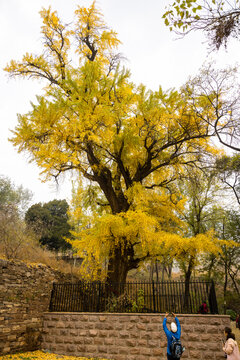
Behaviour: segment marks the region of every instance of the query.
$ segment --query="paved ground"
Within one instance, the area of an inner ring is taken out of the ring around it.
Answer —
[[[236,342],[237,340],[239,347],[240,345],[240,329],[236,328],[235,322],[231,322],[231,324],[232,332],[235,334],[236,338]]]

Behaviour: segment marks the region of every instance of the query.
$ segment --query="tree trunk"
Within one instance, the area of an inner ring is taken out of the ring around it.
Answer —
[[[151,262],[149,266],[149,281],[152,282],[153,280],[154,270],[153,266],[153,262],[151,259]]]
[[[129,271],[133,269],[137,269],[141,261],[145,260],[146,257],[138,258],[135,257],[133,245],[129,244],[123,241],[121,243],[114,246],[110,254],[108,263],[107,276],[106,282],[108,285],[108,289],[114,296],[118,296],[124,293],[126,282],[127,275]]]
[[[240,291],[239,291],[237,283],[235,279],[236,274],[235,276],[231,274],[230,269],[228,269],[228,273],[231,278],[232,281],[237,294],[240,295]]]
[[[226,295],[227,291],[228,279],[227,262],[226,260],[225,265],[225,269],[224,284],[224,314],[226,314]]]
[[[187,312],[189,309],[189,304],[190,286],[190,280],[194,264],[194,257],[192,256],[191,255],[190,260],[188,266],[188,268],[185,274],[185,286],[184,303],[184,308]]]
[[[122,252],[121,246],[116,246],[110,255],[108,264],[108,268],[107,279],[106,281],[108,285],[108,288],[113,296],[117,296],[121,295],[124,291],[128,270],[129,272],[129,267],[127,255],[123,250]]]
[[[156,281],[159,282],[159,278],[158,267],[158,262],[157,258],[155,262],[156,276]]]

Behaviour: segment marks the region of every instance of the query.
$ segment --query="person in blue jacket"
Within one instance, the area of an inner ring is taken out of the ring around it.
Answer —
[[[170,313],[166,313],[166,314],[163,321],[163,328],[165,333],[167,337],[167,359],[170,360],[174,360],[174,359],[171,354],[171,346],[173,338],[173,336],[178,340],[180,339],[181,333],[181,326],[179,321],[175,314],[173,312],[172,315],[174,316],[175,320],[175,322],[171,322],[170,327],[170,331],[167,327],[167,318],[169,314]]]

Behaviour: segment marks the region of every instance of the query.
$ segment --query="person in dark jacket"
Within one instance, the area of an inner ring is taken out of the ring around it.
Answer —
[[[200,307],[199,306],[199,310],[198,313],[203,314],[207,314],[209,311],[205,300],[204,300]]]
[[[175,322],[171,322],[170,326],[170,330],[168,329],[167,324],[167,318],[169,315],[169,313],[166,313],[166,314],[163,321],[163,329],[167,337],[167,359],[170,360],[174,360],[174,359],[171,354],[171,345],[174,337],[178,340],[180,339],[181,333],[181,326],[179,321],[175,314],[173,312],[172,315],[174,316],[175,320]]]

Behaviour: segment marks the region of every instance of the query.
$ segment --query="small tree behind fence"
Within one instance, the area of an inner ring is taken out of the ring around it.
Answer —
[[[185,281],[143,282],[128,282],[124,284],[118,283],[118,286],[111,287],[109,284],[100,282],[89,282],[81,281],[77,283],[53,284],[49,310],[59,312],[138,312],[161,313],[165,312],[184,313],[197,313],[201,304],[205,299],[209,306],[209,310],[211,314],[218,314],[218,309],[214,285],[214,282],[196,281],[190,282],[189,294],[186,299],[185,286]],[[114,289],[118,288],[118,292],[112,291],[112,287]]]

